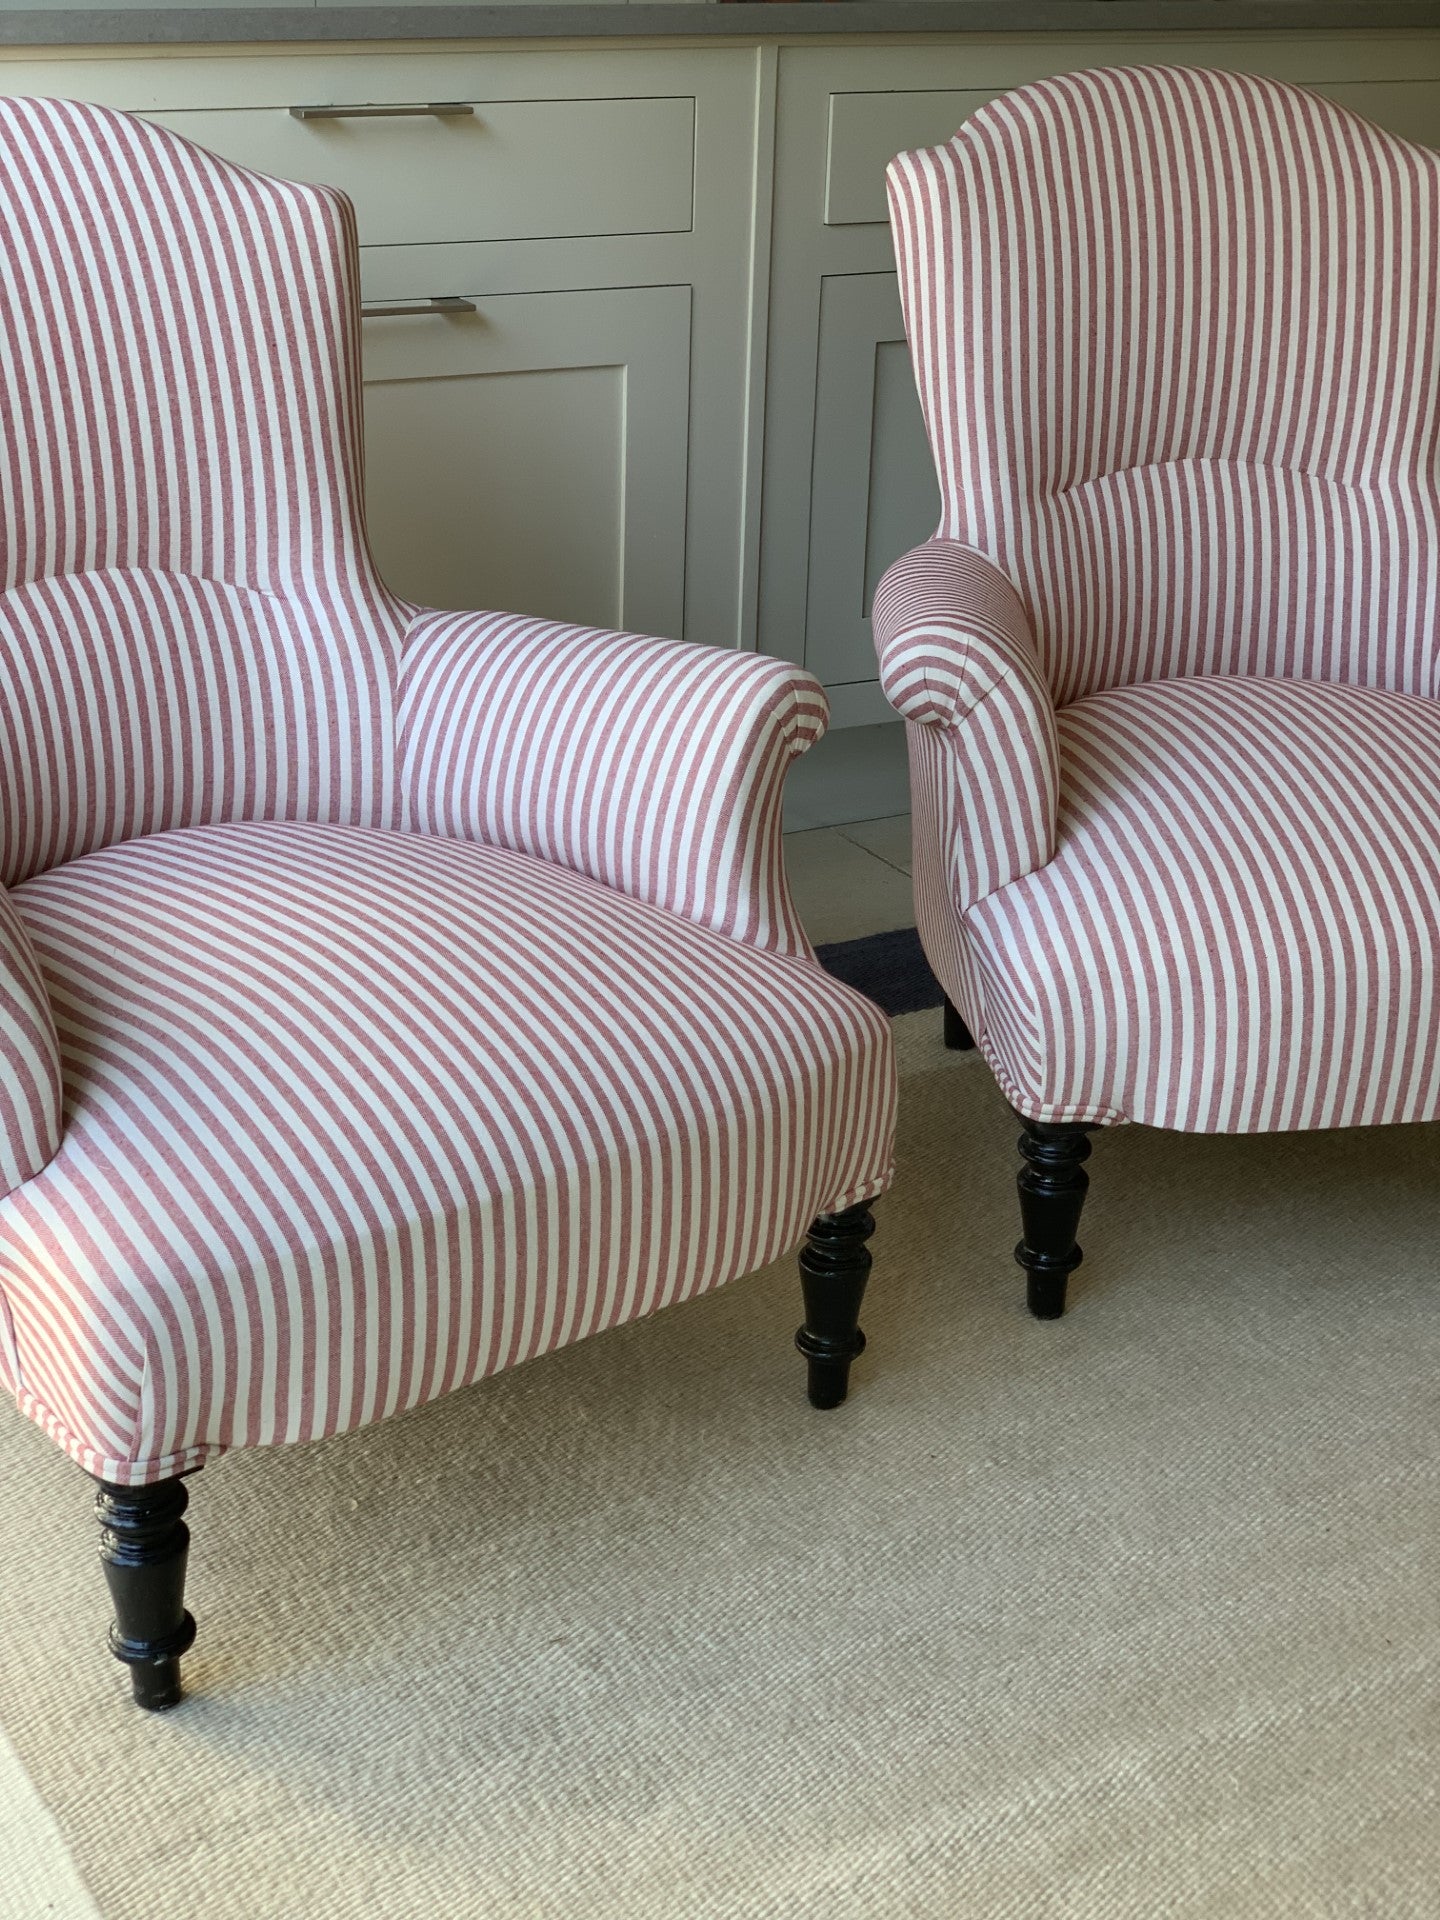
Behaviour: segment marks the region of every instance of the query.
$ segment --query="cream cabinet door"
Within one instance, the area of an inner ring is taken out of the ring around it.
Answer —
[[[688,286],[473,296],[475,311],[377,315],[363,321],[368,519],[373,550],[388,584],[406,598],[431,606],[494,608],[681,637],[684,604],[690,306]],[[366,306],[407,304],[393,296]]]
[[[874,587],[890,562],[934,533],[939,517],[939,495],[913,377],[893,272],[827,276],[822,282],[804,660],[836,696],[842,688],[874,686],[876,667],[869,616]],[[837,698],[837,711],[850,704]]]

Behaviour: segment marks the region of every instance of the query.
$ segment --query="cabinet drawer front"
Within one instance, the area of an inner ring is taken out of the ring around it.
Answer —
[[[948,90],[833,93],[830,98],[824,222],[830,226],[880,223],[887,220],[884,174],[890,159],[901,150],[937,144],[950,138],[967,117],[999,94],[997,90]]]
[[[830,226],[883,223],[887,218],[883,173],[890,159],[899,151],[945,142],[978,107],[999,96],[998,91],[948,89],[881,92],[835,92],[830,95],[824,222]],[[1428,146],[1440,145],[1440,81],[1423,79],[1315,83],[1317,90],[1400,135]]]
[[[474,100],[472,114],[296,119],[287,108],[175,111],[148,115],[205,147],[268,174],[340,186],[356,202],[361,241],[370,245],[452,240],[515,240],[684,231],[692,226],[695,105],[693,96],[614,99]]]

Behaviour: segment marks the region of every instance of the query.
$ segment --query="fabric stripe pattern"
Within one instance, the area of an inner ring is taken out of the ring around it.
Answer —
[[[362,531],[356,231],[343,195],[252,175],[142,121],[79,102],[0,100],[0,911],[0,1382],[91,1473],[137,1485],[188,1469],[228,1446],[313,1438],[383,1416],[748,1271],[797,1243],[811,1217],[878,1194],[889,1180],[895,1076],[885,1018],[815,965],[786,888],[779,836],[783,774],[827,720],[814,677],[782,663],[495,614],[434,614],[397,601],[375,576]]]
[[[447,839],[319,825],[255,823],[208,827],[134,840],[61,867],[14,890],[55,1007],[70,1097],[63,1143],[45,1173],[0,1202],[0,1252],[15,1329],[22,1403],[89,1471],[125,1482],[164,1477],[228,1446],[311,1439],[382,1417],[754,1269],[794,1245],[815,1213],[872,1196],[888,1181],[893,1097],[885,1016],[808,961],[760,953],[542,861]]]
[[[58,1148],[62,1125],[62,1079],[59,1046],[45,985],[24,927],[8,894],[0,887],[0,1193],[7,1192],[40,1171]]]
[[[781,841],[783,780],[789,763],[823,734],[828,710],[818,681],[781,663],[501,615],[436,613],[418,619],[405,641],[400,684],[399,745],[403,824],[414,829],[510,847],[562,865],[766,950],[809,955],[810,947],[784,885]]]
[[[894,566],[876,595],[876,636],[886,691],[910,723],[918,921],[930,960],[1018,1110],[1034,1118],[1240,1132],[1426,1119],[1440,1114],[1433,994],[1440,953],[1440,338],[1440,159],[1303,90],[1243,74],[1140,67],[1061,75],[989,102],[945,145],[897,158],[888,180],[901,296],[943,503],[937,537]],[[1002,686],[1009,710],[983,747],[971,735]]]
[[[950,541],[934,540],[893,563],[877,587],[871,612],[884,692],[910,723],[912,744],[926,725],[943,739],[941,781],[951,796],[945,861],[933,869],[934,881],[946,874],[948,898],[960,909],[1047,861],[1054,849],[1059,770],[1054,710],[1039,668],[1030,622],[1012,585],[985,556]],[[923,793],[915,811],[922,817],[929,802]]]
[[[1440,1113],[1440,703],[1385,691],[1263,678],[1200,677],[1119,689],[1075,703],[1059,714],[1063,796],[1057,857],[1045,867],[969,909],[964,928],[982,979],[988,1044],[1003,1084],[1033,1117],[1107,1122],[1122,1118],[1194,1132],[1256,1132],[1423,1120]]]
[[[943,500],[939,535],[985,552],[1015,584],[1031,616],[1042,666],[1057,703],[1133,681],[1211,672],[1317,678],[1435,695],[1440,602],[1440,544],[1435,481],[1440,375],[1435,289],[1440,267],[1440,156],[1396,138],[1318,95],[1255,76],[1173,67],[1078,72],[1024,87],[987,104],[945,145],[897,157],[888,178],[903,307]]]
[[[0,876],[5,884],[130,835],[226,819],[305,818],[390,827],[405,819],[539,851],[775,950],[806,951],[777,860],[777,798],[788,761],[823,732],[826,710],[814,677],[793,668],[625,636],[606,640],[541,621],[418,612],[385,592],[367,555],[359,509],[358,278],[353,213],[338,191],[259,177],[130,116],[69,100],[0,100],[0,409],[17,426],[0,447]],[[549,735],[503,746],[482,714],[461,712],[462,694],[499,703],[506,673],[505,710]],[[408,792],[402,801],[393,778],[403,657]],[[675,768],[680,750],[710,757],[713,786]],[[491,779],[483,800],[464,784],[482,757]],[[624,839],[645,813],[643,854]],[[555,764],[568,755],[584,765],[557,782]],[[94,290],[93,305],[70,300],[72,286]],[[674,728],[668,753],[651,729]]]
[[[373,824],[392,808],[393,691],[406,615],[375,580],[355,510],[360,467],[354,217],[338,192],[261,178],[123,114],[68,101],[0,100],[0,418],[0,738],[4,739],[0,879],[5,884],[126,834],[233,817],[307,817]]]

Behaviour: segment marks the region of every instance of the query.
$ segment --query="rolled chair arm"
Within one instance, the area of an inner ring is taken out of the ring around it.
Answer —
[[[883,689],[892,705],[913,725],[933,732],[922,752],[912,752],[917,826],[945,850],[948,889],[956,912],[1047,863],[1054,853],[1060,766],[1053,703],[1040,666],[1031,621],[1013,585],[986,555],[951,540],[935,539],[901,557],[884,575],[875,593],[872,614]]]
[[[791,761],[822,736],[829,716],[823,691],[811,674],[775,659],[685,643],[567,626],[504,614],[426,612],[412,622],[402,653],[399,742],[402,822],[412,830],[479,841],[538,856],[762,949],[808,956],[811,950],[786,888],[781,845],[783,781]]]

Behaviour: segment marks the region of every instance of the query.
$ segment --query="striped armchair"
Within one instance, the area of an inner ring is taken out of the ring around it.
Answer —
[[[1188,1132],[1243,1133],[1403,1122],[1440,1116],[1440,339],[1440,159],[1305,91],[1246,75],[1173,68],[1083,72],[1025,87],[983,107],[948,144],[897,157],[888,181],[907,330],[943,499],[937,536],[890,568],[874,599],[875,632],[886,694],[910,725],[918,925],[948,999],[947,1039],[979,1046],[1023,1124],[1020,1260],[1036,1315],[1061,1313],[1086,1188],[1087,1131],[1128,1120]]]
[[[844,1398],[873,1224],[865,1206],[889,1180],[894,1091],[888,1027],[878,1011],[818,968],[787,894],[778,832],[785,769],[824,730],[824,696],[807,674],[767,659],[496,614],[428,612],[396,601],[375,575],[361,525],[356,249],[350,206],[338,192],[254,176],[126,115],[61,101],[0,101],[0,1129],[0,1382],[100,1487],[101,1551],[117,1617],[111,1641],[145,1707],[172,1705],[194,1625],[184,1606],[186,1476],[230,1448],[309,1440],[374,1421],[752,1270],[805,1239],[803,1351],[816,1406]]]

